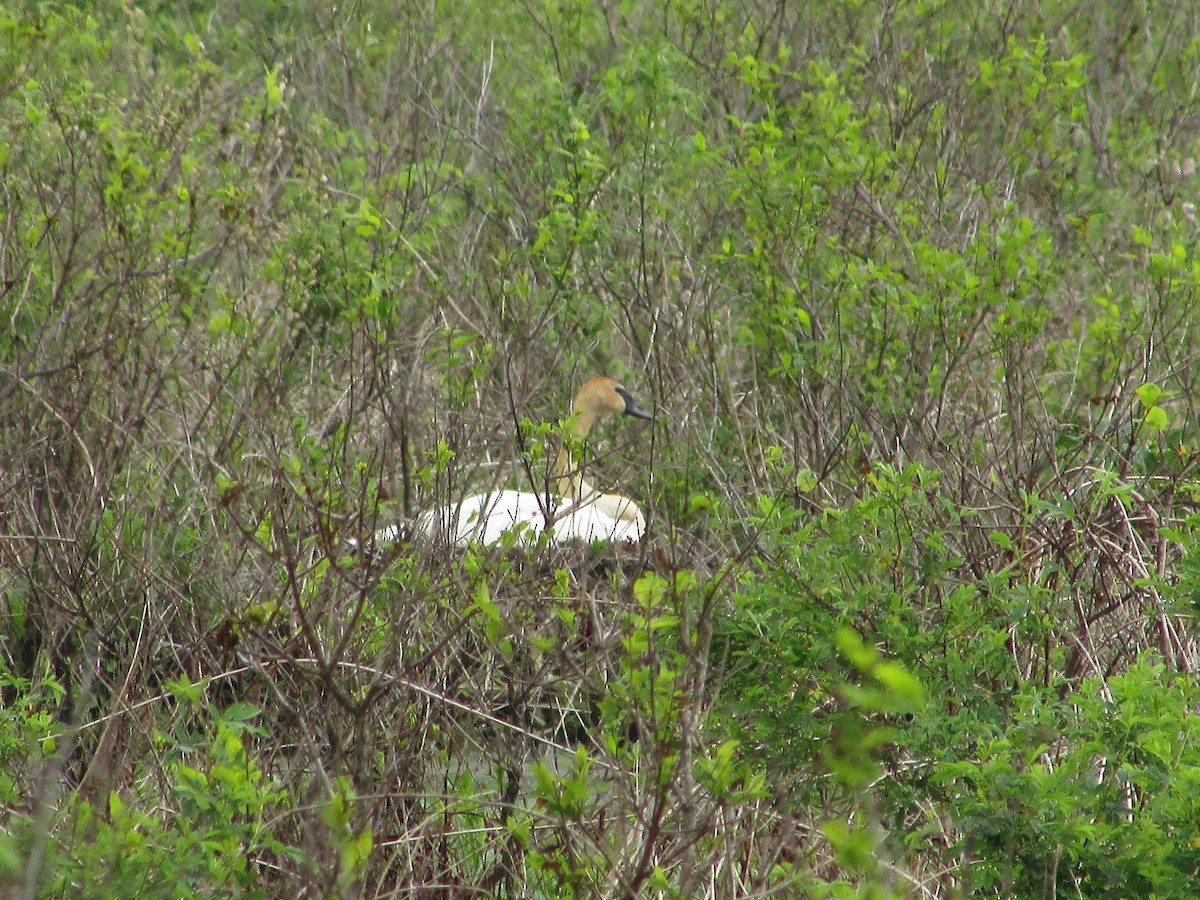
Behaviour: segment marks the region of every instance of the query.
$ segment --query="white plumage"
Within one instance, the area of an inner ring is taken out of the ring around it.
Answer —
[[[419,520],[420,529],[436,538],[442,538],[459,545],[475,543],[487,546],[498,543],[508,532],[517,532],[519,544],[534,544],[549,523],[552,542],[638,541],[645,529],[644,519],[636,509],[633,517],[617,518],[602,511],[594,501],[582,503],[529,492],[504,490],[467,497],[457,507],[449,506],[426,512]]]

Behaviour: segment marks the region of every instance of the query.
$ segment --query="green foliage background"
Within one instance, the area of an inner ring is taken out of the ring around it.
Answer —
[[[428,889],[503,896],[1189,897],[1200,874],[1198,473],[1200,12],[1191,2],[584,0],[208,4],[14,3],[0,10],[0,740],[0,893],[20,897],[399,896]],[[651,527],[641,546],[448,551],[419,540],[361,553],[376,529],[493,485],[544,490],[574,387],[596,373],[614,375],[660,415],[649,430],[620,424],[594,437],[593,476],[642,502]]]

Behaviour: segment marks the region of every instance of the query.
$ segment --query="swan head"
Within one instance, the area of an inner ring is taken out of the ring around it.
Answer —
[[[611,378],[602,376],[593,378],[584,383],[576,398],[575,405],[577,411],[596,413],[617,413],[653,421],[654,415],[642,407],[619,382]]]

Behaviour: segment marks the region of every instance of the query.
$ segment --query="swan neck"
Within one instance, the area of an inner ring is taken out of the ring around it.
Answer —
[[[596,409],[577,403],[567,436],[557,458],[554,471],[557,491],[561,498],[581,501],[597,492],[584,478],[582,472],[574,463],[570,450],[572,444],[579,443],[587,435],[597,418]]]

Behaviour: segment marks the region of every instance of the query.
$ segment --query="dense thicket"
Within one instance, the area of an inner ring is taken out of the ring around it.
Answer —
[[[1200,736],[1196,607],[1200,315],[1195,194],[1200,112],[1200,8],[1189,2],[588,0],[210,4],[21,3],[0,12],[0,312],[0,890],[7,896],[659,896],[1191,897],[1200,867]],[[448,550],[421,539],[371,548],[375,530],[492,484],[544,490],[573,389],[590,374],[614,374],[659,414],[651,429],[616,424],[592,440],[590,476],[644,502],[651,530],[640,546]]]

